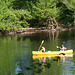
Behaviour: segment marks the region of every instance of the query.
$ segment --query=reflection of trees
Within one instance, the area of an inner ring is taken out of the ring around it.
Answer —
[[[59,36],[60,39],[64,39],[65,37],[65,40],[72,38],[74,38],[75,37],[74,34],[75,34],[74,31],[62,31],[62,32],[58,30],[56,31],[57,30],[50,31],[46,30],[48,31],[40,31],[35,33],[29,34],[25,34],[17,37],[17,39],[18,41],[23,40],[24,42],[25,39],[30,38],[31,41],[35,41],[34,40],[38,41],[38,38],[41,38],[39,40],[45,39],[48,40],[48,38],[53,39],[57,39]]]
[[[52,39],[50,38],[55,39],[57,39],[59,35],[59,31],[54,31],[56,30],[52,31],[42,31],[31,34],[28,34],[27,36],[27,34],[20,36],[17,37],[17,41],[23,40],[21,41],[23,41],[28,38],[32,41],[36,40],[37,42],[39,37],[40,39],[39,40],[45,39],[48,40],[48,38]]]
[[[50,38],[54,39],[57,39],[59,35],[59,31],[52,31],[50,32],[49,33],[49,38],[52,39]],[[51,37],[51,35],[52,35],[52,36]]]
[[[17,37],[18,42],[19,41],[22,40],[23,41],[28,38],[32,41],[36,40],[37,42],[39,37],[40,39],[38,40],[40,40],[44,39],[45,41],[45,39],[48,40],[48,38],[53,39],[57,39],[59,37],[61,39],[66,39],[64,40],[73,39],[75,36],[75,35],[74,31],[62,31],[62,32],[58,30],[59,31],[52,30],[54,31],[50,31],[49,30],[45,31],[40,31],[35,33],[29,34],[25,34]]]
[[[38,59],[34,60],[33,59],[32,66],[33,67],[34,67],[33,69],[33,73],[42,73],[40,72],[45,71],[45,68],[50,68],[51,64],[49,63],[51,62],[45,59],[47,58],[43,57],[41,59],[40,57],[38,61]]]
[[[31,71],[33,75],[35,75],[37,73],[42,73],[40,72],[45,71],[45,68],[48,68],[49,69],[51,65],[49,60],[46,60],[46,62],[44,61],[45,59],[43,56],[40,60],[42,61],[40,63],[38,59],[34,60],[33,59],[30,66],[23,66],[22,62],[17,63],[16,66],[17,75],[24,75],[24,73],[26,74],[26,72],[29,74],[28,72]],[[31,75],[31,74],[30,73],[30,75]],[[24,71],[25,71],[25,72],[24,72]]]
[[[45,71],[45,67],[46,69],[48,68],[49,69],[50,67],[51,66],[50,61],[47,60],[47,62],[43,62],[44,57],[43,58],[41,58],[41,62],[39,62],[39,60],[36,59],[36,60],[33,60],[30,66],[23,66],[22,63],[18,63],[18,64],[16,64],[16,71],[17,71],[17,75],[24,75],[24,73],[26,73],[26,70],[28,72],[28,71],[31,71],[33,75],[35,75],[35,73],[41,73],[42,71]],[[25,72],[24,72],[25,71]],[[31,74],[30,74],[31,75]]]
[[[47,72],[45,70],[48,70],[49,69],[50,70],[50,68],[52,68],[54,65],[57,65],[53,63],[61,63],[61,61],[64,63],[66,59],[66,57],[68,57],[68,56],[63,55],[63,56],[55,56],[55,57],[39,57],[34,59],[33,57],[32,62],[30,62],[31,64],[28,66],[26,65],[24,66],[24,64],[20,63],[17,64],[18,72],[17,75],[23,75],[27,73],[27,74],[30,74],[30,75],[36,75],[37,72],[39,75],[41,72]],[[73,57],[70,54],[69,57]],[[31,74],[29,72],[31,72]],[[62,60],[60,61],[60,60]]]

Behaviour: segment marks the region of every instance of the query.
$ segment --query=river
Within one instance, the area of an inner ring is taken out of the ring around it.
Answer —
[[[39,32],[35,33],[27,34],[12,36],[0,36],[0,75],[75,75],[75,30],[70,30],[72,31],[55,31],[57,32],[53,31],[54,32],[47,31]],[[33,57],[32,52],[33,51],[37,51],[40,45],[42,40],[44,40],[43,46],[47,49],[45,50],[50,50],[54,51],[58,50],[58,51],[60,50],[55,47],[58,46],[62,46],[60,45],[64,44],[66,48],[67,46],[67,49],[73,49],[73,55],[57,57],[50,57],[52,56],[47,57],[43,57],[39,58]]]

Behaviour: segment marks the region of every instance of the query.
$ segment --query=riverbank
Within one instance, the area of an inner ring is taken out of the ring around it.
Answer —
[[[51,30],[53,29],[49,29],[46,27],[33,27],[35,28],[31,27],[29,28],[22,28],[15,31],[14,30],[9,32],[9,31],[0,32],[0,36],[3,35],[10,35],[23,34],[27,34],[34,33],[42,31],[57,31],[57,30],[61,31],[74,30],[75,30],[75,27],[69,28],[61,28],[55,29]]]

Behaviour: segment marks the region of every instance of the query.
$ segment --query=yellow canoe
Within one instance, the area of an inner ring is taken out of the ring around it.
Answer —
[[[62,54],[63,55],[68,54],[72,54],[73,52],[72,48],[71,50],[61,51],[52,51],[42,52],[36,51],[32,51],[32,54],[37,56],[39,55],[43,56],[41,55],[61,55]]]

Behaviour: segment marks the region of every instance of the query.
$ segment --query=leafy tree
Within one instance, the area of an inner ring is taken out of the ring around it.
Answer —
[[[75,0],[62,0],[62,1],[66,6],[69,10],[73,12],[73,15],[70,17],[74,17],[73,18],[74,23],[73,21],[74,25],[75,25]]]
[[[16,29],[20,27],[29,27],[29,23],[27,21],[33,17],[31,16],[29,11],[28,13],[28,11],[23,9],[17,10],[13,10],[12,6],[10,6],[11,4],[9,3],[13,0],[9,1],[8,0],[6,1],[2,1],[1,4],[0,9],[1,7],[0,14],[0,30],[4,31],[5,30]]]
[[[33,20],[34,18],[35,22],[38,22],[36,23],[40,25],[43,24],[45,23],[43,22],[47,22],[47,25],[49,21],[50,21],[50,23],[52,24],[52,21],[51,21],[50,20],[52,20],[54,21],[54,18],[53,17],[57,18],[55,17],[58,17],[59,13],[58,15],[58,11],[59,11],[57,7],[56,9],[56,4],[59,2],[56,0],[39,0],[36,4],[32,4],[32,12]],[[35,25],[36,25],[36,24],[35,23]],[[52,16],[52,17],[51,17],[51,16]]]
[[[1,1],[0,2],[0,30],[4,31],[5,30],[11,30],[23,27],[37,26],[46,25],[55,25],[57,26],[59,24],[69,25],[67,26],[75,24],[75,0],[61,0],[63,1],[59,0],[3,0]]]

